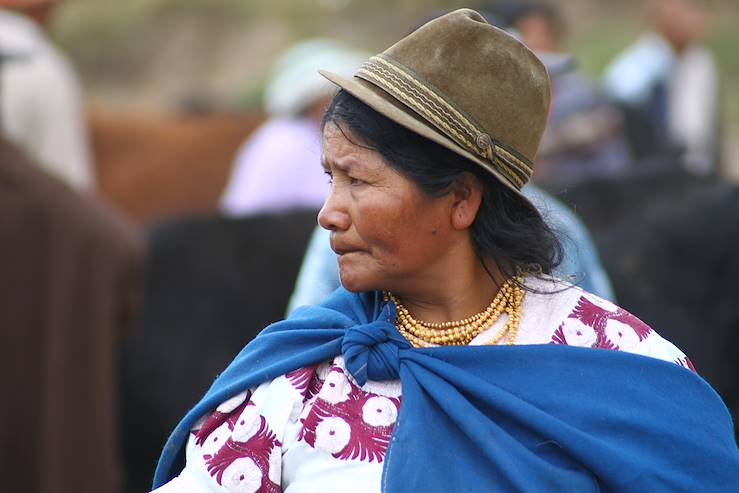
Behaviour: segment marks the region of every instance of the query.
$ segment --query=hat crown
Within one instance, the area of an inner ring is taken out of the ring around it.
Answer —
[[[479,13],[469,9],[461,9],[430,21],[386,50],[383,54],[409,69],[444,96],[459,109],[476,121],[494,139],[516,150],[529,160],[533,162],[546,122],[550,101],[550,82],[545,67],[527,47],[506,32],[487,23]]]

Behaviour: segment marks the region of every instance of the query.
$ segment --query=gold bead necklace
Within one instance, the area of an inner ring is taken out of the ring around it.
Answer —
[[[473,339],[493,325],[504,312],[508,315],[508,319],[502,329],[486,344],[493,345],[498,344],[505,336],[509,345],[515,344],[525,291],[522,287],[523,276],[506,281],[488,307],[483,311],[470,317],[461,320],[449,322],[428,322],[416,320],[396,296],[389,292],[383,293],[385,302],[391,301],[395,303],[397,310],[396,326],[401,334],[415,347],[426,347],[454,345],[468,345]]]

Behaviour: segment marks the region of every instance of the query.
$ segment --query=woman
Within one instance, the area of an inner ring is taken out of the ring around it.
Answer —
[[[603,300],[545,275],[559,262],[558,241],[520,191],[528,178],[549,105],[549,81],[543,66],[527,48],[468,9],[438,17],[364,65],[352,80],[323,73],[343,89],[333,100],[324,120],[323,162],[332,182],[331,193],[319,215],[319,223],[331,231],[332,248],[338,253],[342,286],[322,306],[299,309],[288,319],[272,325],[242,351],[174,431],[166,446],[154,480],[159,493],[175,491],[451,491],[727,491],[739,478],[739,459],[727,411],[710,387],[686,367],[691,365],[682,353],[633,316]],[[186,444],[186,466],[176,478],[175,459]]]

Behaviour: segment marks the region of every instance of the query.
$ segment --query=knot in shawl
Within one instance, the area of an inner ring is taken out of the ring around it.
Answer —
[[[400,378],[400,351],[411,347],[404,337],[395,328],[394,322],[396,315],[394,304],[388,302],[382,310],[377,320],[368,324],[357,325],[348,329],[342,340],[341,348],[345,359],[346,367],[360,386],[365,384],[368,379],[375,381],[396,380]]]

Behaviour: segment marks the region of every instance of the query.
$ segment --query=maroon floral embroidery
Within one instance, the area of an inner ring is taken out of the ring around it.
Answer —
[[[204,454],[208,471],[216,480],[218,484],[228,488],[237,486],[244,481],[258,482],[259,486],[255,491],[259,493],[277,493],[281,492],[281,486],[270,479],[270,467],[278,468],[280,464],[270,464],[270,458],[275,450],[279,453],[279,448],[281,444],[277,439],[275,433],[269,429],[265,416],[258,415],[259,429],[252,435],[247,435],[244,441],[240,441],[238,436],[235,432],[214,455]],[[248,427],[249,425],[243,418],[239,423]]]
[[[356,460],[381,463],[384,459],[400,406],[400,398],[383,396],[364,391],[348,380],[340,368],[334,368],[329,372],[322,389],[307,416],[302,420],[303,426],[299,435],[299,440],[303,440],[312,447],[329,452],[335,458],[342,460]]]
[[[675,363],[694,372],[694,373],[698,373],[691,360],[686,356],[685,357],[679,358],[675,361]]]
[[[282,490],[279,484],[281,445],[274,432],[270,430],[265,417],[257,413],[255,404],[249,400],[251,393],[246,392],[225,402],[208,417],[200,428],[194,434],[197,445],[201,447],[207,470],[219,484],[229,491],[253,491],[259,493],[278,493]]]
[[[236,420],[244,409],[249,401],[251,394],[249,391],[245,397],[242,403],[231,412],[223,412],[216,410],[209,416],[200,428],[194,433],[196,438],[196,444],[202,447],[204,443],[210,435],[224,423],[228,423],[229,430],[233,431]]]
[[[574,312],[574,318],[579,318],[585,324],[604,332],[608,320],[616,320],[632,328],[639,338],[640,342],[646,339],[651,332],[651,328],[635,316],[623,309],[618,307],[616,311],[610,311],[600,307],[593,303],[585,297],[581,297]]]
[[[631,328],[638,337],[640,342],[646,339],[651,331],[650,327],[633,315],[619,307],[614,312],[597,305],[585,297],[581,295],[572,313],[566,318],[578,320],[593,330],[596,338],[589,347],[616,350],[620,350],[619,346],[610,340],[606,332],[607,323],[611,320],[615,320]],[[559,344],[569,345],[564,329],[565,322],[562,322],[553,335],[550,343]],[[581,337],[579,330],[576,335]]]
[[[562,323],[555,331],[550,342],[553,344],[568,345],[563,329],[564,323]]]
[[[317,367],[315,365],[314,367],[310,367],[299,369],[287,374],[286,377],[290,382],[303,396],[303,402],[305,403],[318,394],[323,382],[318,375]]]

